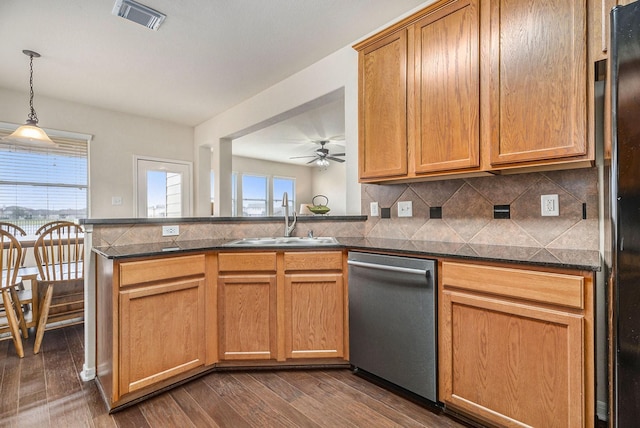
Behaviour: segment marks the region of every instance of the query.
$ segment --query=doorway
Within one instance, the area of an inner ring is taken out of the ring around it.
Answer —
[[[191,197],[192,167],[191,163],[169,160],[135,157],[136,183],[136,216],[143,218],[186,217],[191,215]]]

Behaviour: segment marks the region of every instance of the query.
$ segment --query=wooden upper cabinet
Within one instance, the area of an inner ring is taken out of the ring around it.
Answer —
[[[361,179],[399,176],[407,175],[407,38],[406,29],[394,33],[363,49],[359,53],[359,175]]]
[[[590,18],[589,36],[592,47],[592,61],[597,61],[608,58],[608,54],[610,35],[610,15],[611,9],[617,5],[626,5],[636,0],[589,0],[590,7],[593,12]]]
[[[409,28],[409,41],[413,40],[415,64],[409,92],[413,95],[413,114],[409,119],[410,140],[415,148],[413,166],[416,174],[472,168],[480,166],[479,149],[479,39],[479,15],[477,0],[460,0],[451,3],[430,13]]]
[[[488,75],[489,97],[487,135],[490,145],[490,159],[493,168],[501,168],[506,164],[528,163],[533,164],[553,163],[576,157],[587,157],[587,46],[586,42],[587,26],[587,11],[584,0],[492,0],[487,4],[488,34],[483,34],[486,54],[489,59]]]
[[[441,0],[354,46],[359,53],[359,143],[360,181],[367,182],[417,180],[447,175],[484,174],[515,168],[522,170],[557,169],[559,164],[581,167],[591,166],[594,159],[594,127],[587,118],[594,116],[593,68],[587,65],[599,56],[593,52],[604,49],[602,40],[596,42],[594,9],[606,7],[612,0],[557,0]]]

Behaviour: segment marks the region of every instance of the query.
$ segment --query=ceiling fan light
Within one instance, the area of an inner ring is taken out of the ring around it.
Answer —
[[[11,134],[3,138],[2,141],[11,143],[28,145],[32,146],[49,147],[54,147],[58,145],[50,139],[43,129],[38,126],[37,123],[31,120],[27,120],[26,124],[19,127]]]
[[[321,158],[317,160],[316,163],[318,166],[329,166],[329,162],[328,160],[324,158]]]

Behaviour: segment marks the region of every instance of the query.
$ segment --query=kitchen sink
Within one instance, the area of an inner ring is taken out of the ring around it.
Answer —
[[[323,246],[338,245],[339,243],[335,238],[331,237],[262,237],[260,238],[245,238],[227,242],[224,246],[232,247],[273,246]]]

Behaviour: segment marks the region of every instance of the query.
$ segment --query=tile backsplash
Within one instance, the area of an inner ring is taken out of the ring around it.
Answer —
[[[536,173],[520,174],[389,185],[362,184],[362,213],[369,215],[370,202],[378,202],[379,208],[391,208],[391,218],[369,217],[365,225],[365,236],[369,237],[534,247],[554,249],[571,249],[598,250],[599,240],[598,207],[598,178],[597,168],[589,168]],[[541,195],[557,194],[559,202],[559,217],[545,217],[541,216]],[[412,201],[412,217],[398,217],[398,201]],[[510,205],[510,219],[494,219],[494,205]],[[442,218],[430,218],[431,207],[442,207]]]
[[[271,221],[212,222],[189,222],[185,223],[177,222],[180,231],[178,236],[163,237],[160,224],[138,224],[133,223],[122,225],[102,225],[93,227],[93,245],[97,247],[130,245],[150,243],[164,243],[169,244],[182,241],[209,239],[236,239],[250,237],[283,236],[283,221],[279,219]],[[310,230],[316,236],[363,237],[365,223],[361,221],[347,221],[341,222],[313,221],[313,217],[308,217],[298,222],[292,236],[307,236]]]
[[[402,184],[362,184],[361,213],[369,216],[365,222],[359,221],[332,222],[307,220],[298,222],[295,232],[295,236],[304,236],[313,229],[315,236],[366,237],[545,248],[552,250],[599,250],[598,193],[597,168],[589,168],[538,173],[483,177]],[[277,236],[282,234],[282,220],[277,221],[204,223],[181,223],[179,236],[162,237],[160,224],[136,224],[96,226],[93,233],[93,245],[98,246],[115,246],[154,242],[167,243],[203,239],[225,239],[261,236]],[[541,217],[540,196],[557,193],[559,202],[559,217]],[[391,218],[369,217],[370,202],[378,202],[380,213],[383,208],[390,208]],[[398,201],[412,201],[412,217],[398,217]],[[494,205],[509,205],[510,213],[508,219],[494,219]],[[586,218],[583,219],[583,204],[586,204]],[[430,210],[436,215],[442,218],[431,218]]]

